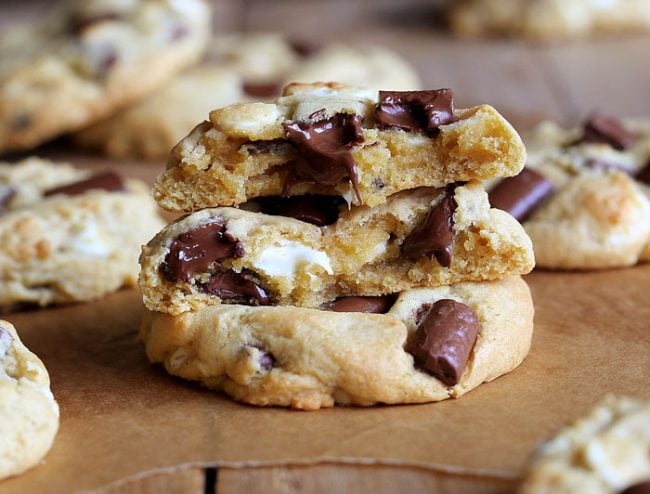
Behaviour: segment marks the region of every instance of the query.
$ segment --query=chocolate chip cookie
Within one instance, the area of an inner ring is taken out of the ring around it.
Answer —
[[[124,179],[110,171],[94,174],[67,166],[32,158],[15,164],[0,163],[0,307],[5,309],[24,304],[46,305],[96,299],[125,285],[134,285],[138,273],[137,258],[142,244],[163,226],[155,204],[148,194],[147,187],[140,181]]]
[[[0,321],[0,479],[19,474],[38,464],[51,447],[59,425],[59,408],[50,390],[50,381],[48,373],[40,359],[26,348],[20,340],[14,328],[8,321]]]
[[[290,84],[276,103],[250,103],[236,104],[212,111],[209,120],[199,125],[174,148],[165,172],[157,178],[153,191],[154,197],[162,207],[171,211],[190,211],[206,207],[237,205],[258,196],[320,194],[342,196],[351,204],[374,206],[385,202],[387,197],[402,190],[425,186],[439,187],[453,182],[517,175],[525,162],[525,149],[516,131],[497,111],[486,105],[460,110],[454,108],[452,92],[447,89],[427,91],[390,91],[377,93],[334,83],[321,84]]]
[[[517,36],[544,41],[580,38],[609,33],[625,33],[650,30],[650,0],[564,0],[560,2],[552,0],[465,0],[454,2],[451,8],[450,21],[452,29],[458,34],[471,36],[495,34]]]
[[[522,494],[646,494],[650,488],[650,401],[628,398],[617,398],[609,396],[594,408],[584,417],[578,419],[558,432],[557,436],[541,446],[533,458],[525,479],[518,492]]]
[[[498,281],[416,289],[383,298],[357,297],[339,300],[325,310],[291,307],[258,307],[239,305],[217,305],[175,316],[146,309],[141,332],[150,361],[164,365],[170,374],[200,382],[214,390],[222,390],[237,400],[257,405],[289,406],[296,409],[313,410],[338,404],[367,406],[375,404],[421,403],[457,398],[484,382],[490,381],[516,368],[528,353],[533,329],[533,308],[528,287],[518,276]]]
[[[492,280],[527,273],[535,265],[530,241],[519,223],[503,211],[491,209],[481,182],[473,181],[466,184],[454,184],[441,189],[421,188],[390,195],[386,202],[376,207],[356,206],[349,209],[342,198],[334,196],[261,197],[237,208],[216,208],[197,211],[168,226],[142,249],[139,285],[148,309],[175,315],[220,303],[241,303],[255,305],[288,305],[319,307],[339,297],[355,295],[373,296],[399,292],[413,287],[446,285],[460,281]]]
[[[508,178],[497,184],[490,192],[491,205],[509,212],[522,222],[533,242],[538,266],[557,269],[592,269],[629,266],[650,258],[650,124],[646,121],[624,121],[602,114],[593,114],[580,129],[564,130],[550,123],[545,123],[527,140],[528,164],[519,176]]]
[[[0,153],[31,148],[49,139],[95,122],[146,95],[176,74],[179,70],[192,64],[199,59],[209,39],[209,9],[202,0],[133,0],[121,2],[91,0],[84,2],[69,2],[54,16],[44,22],[18,28],[2,35],[0,39]]]

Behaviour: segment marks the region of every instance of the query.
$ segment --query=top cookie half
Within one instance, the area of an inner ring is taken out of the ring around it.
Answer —
[[[236,104],[212,111],[209,120],[200,124],[174,148],[165,172],[158,177],[153,190],[154,197],[163,208],[172,211],[190,211],[207,207],[236,205],[258,196],[321,194],[342,196],[351,203],[373,206],[383,203],[388,196],[399,191],[424,186],[440,187],[455,182],[517,175],[523,166],[526,158],[524,145],[514,128],[492,107],[483,105],[467,109],[454,109],[452,91],[448,89],[398,92],[380,91],[378,95],[368,90],[333,83],[289,84],[275,103],[256,103]]]

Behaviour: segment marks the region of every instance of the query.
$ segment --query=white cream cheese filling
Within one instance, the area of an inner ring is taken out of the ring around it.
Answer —
[[[329,275],[333,274],[333,272],[329,258],[325,253],[308,247],[298,242],[282,240],[275,245],[264,249],[258,259],[253,262],[254,268],[265,273],[270,276],[287,277],[294,277],[296,270],[301,263],[320,265]]]

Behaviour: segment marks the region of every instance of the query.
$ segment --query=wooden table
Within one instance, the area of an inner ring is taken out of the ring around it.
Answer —
[[[400,52],[418,68],[426,87],[452,87],[457,95],[458,107],[486,102],[496,107],[516,125],[525,128],[545,118],[552,118],[566,124],[580,122],[593,108],[625,116],[650,116],[650,37],[584,42],[571,45],[533,46],[518,42],[498,41],[459,41],[434,31],[429,2],[414,0],[402,3],[401,13],[396,10],[400,2],[386,1],[343,0],[301,2],[294,0],[267,2],[263,0],[230,0],[217,3],[215,24],[221,31],[246,29],[280,30],[304,39],[330,39],[387,45]],[[456,475],[414,466],[325,464],[316,465],[206,469],[197,467],[162,473],[110,486],[104,492],[119,493],[171,492],[186,493],[217,492],[221,494],[240,492],[254,493],[331,492],[466,492],[483,493],[510,492],[515,486],[514,480]],[[30,12],[38,12],[44,2],[8,2],[2,23],[7,23]],[[555,308],[543,286],[553,275],[544,273],[532,279],[539,313]],[[104,166],[110,163],[97,158],[76,156],[57,148],[47,151],[51,156],[68,158],[83,166]],[[129,173],[151,181],[161,168],[162,164],[134,164]],[[647,299],[640,296],[635,303],[647,305]],[[289,25],[285,19],[295,20]]]

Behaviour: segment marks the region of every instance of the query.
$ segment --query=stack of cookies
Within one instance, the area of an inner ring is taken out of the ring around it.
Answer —
[[[430,402],[458,396],[515,368],[527,354],[531,341],[533,309],[529,290],[519,276],[533,269],[532,243],[519,223],[509,213],[491,208],[480,180],[517,175],[525,163],[525,149],[518,135],[503,117],[487,104],[464,110],[454,109],[452,91],[374,92],[333,83],[289,84],[275,103],[241,103],[216,110],[175,147],[167,168],[154,185],[154,197],[166,210],[189,213],[165,228],[143,248],[139,282],[146,308],[141,332],[150,360],[162,363],[171,374],[201,382],[246,403],[313,409],[341,404],[361,405]]]

